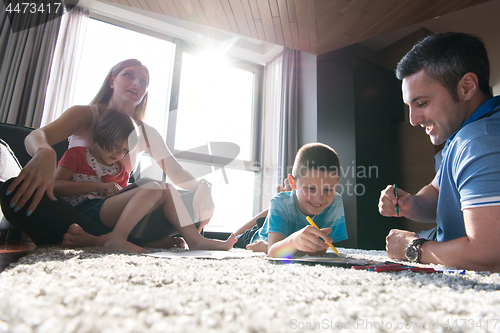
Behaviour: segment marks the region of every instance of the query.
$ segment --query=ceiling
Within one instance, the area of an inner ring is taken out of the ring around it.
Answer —
[[[491,0],[100,0],[107,2],[185,21],[291,48],[319,55],[395,30]]]

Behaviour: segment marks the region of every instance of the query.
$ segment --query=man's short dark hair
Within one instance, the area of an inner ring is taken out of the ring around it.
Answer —
[[[129,116],[116,110],[111,109],[105,111],[104,114],[99,117],[95,125],[93,136],[95,142],[104,149],[110,151],[113,149],[113,145],[118,142],[128,141],[130,151],[138,144],[137,127],[135,121]]]
[[[478,78],[479,90],[487,97],[492,97],[492,92],[489,85],[490,73],[489,63],[486,49],[483,42],[480,38],[470,35],[462,33],[449,32],[442,34],[434,34],[427,37],[415,45],[400,61],[397,66],[396,73],[397,78],[401,80],[424,69],[427,75],[447,89],[454,100],[458,101],[457,87],[459,82],[466,73],[473,72]]]
[[[338,155],[334,149],[325,144],[319,143],[311,143],[303,146],[298,151],[293,165],[292,174],[293,178],[299,178],[305,176],[310,169],[320,170],[328,172],[329,174],[339,176],[340,172],[339,171],[340,167]]]

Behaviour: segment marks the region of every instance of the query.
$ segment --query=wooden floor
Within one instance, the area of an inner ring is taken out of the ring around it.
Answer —
[[[36,248],[36,245],[30,241],[26,241],[17,235],[9,235],[9,231],[0,231],[0,272],[4,270],[10,263],[14,263],[20,258],[24,256]]]

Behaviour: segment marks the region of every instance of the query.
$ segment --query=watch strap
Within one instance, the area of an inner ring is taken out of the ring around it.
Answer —
[[[416,248],[417,252],[417,257],[412,261],[418,263],[420,262],[421,254],[421,245],[427,241],[429,240],[425,238],[416,238],[409,244],[408,245],[405,251],[406,254],[409,248]]]
[[[412,241],[412,245],[421,247],[420,246],[427,241],[429,240],[425,238],[417,238]]]

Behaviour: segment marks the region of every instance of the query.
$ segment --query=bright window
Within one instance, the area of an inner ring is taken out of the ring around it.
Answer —
[[[189,52],[186,42],[160,39],[90,18],[87,28],[81,63],[78,71],[73,104],[88,104],[96,94],[110,68],[122,60],[136,58],[149,68],[150,76],[148,107],[146,122],[157,129],[165,138],[169,147],[183,166],[197,178],[204,178],[213,183],[213,197],[216,207],[214,216],[206,230],[232,232],[259,211],[259,196],[260,154],[259,147],[260,125],[260,83],[262,66],[225,59],[222,55],[204,52]],[[162,180],[166,180],[159,167],[150,167],[151,161],[147,155],[141,159],[140,170],[146,173],[140,175]],[[229,143],[221,146],[218,142]]]
[[[172,64],[175,51],[175,43],[160,39],[90,18],[87,26],[81,62],[78,72],[72,105],[86,105],[94,98],[111,67],[124,60],[133,58],[139,60],[149,69],[150,81],[148,99],[148,109],[146,122],[157,129],[160,133],[164,134],[166,129],[166,112],[169,95],[171,80]]]
[[[258,210],[260,163],[259,139],[260,129],[260,104],[258,91],[260,91],[260,70],[258,66],[232,62],[222,54],[209,50],[198,51],[182,46],[177,49],[180,66],[178,100],[173,100],[169,122],[169,145],[177,155],[181,163],[197,177],[205,178],[213,183],[213,196],[216,208],[213,219],[205,230],[212,231],[234,231],[243,223],[251,219]],[[195,151],[200,154],[188,154]]]
[[[254,73],[233,67],[212,55],[194,56],[184,52],[182,62],[179,102],[175,135],[175,148],[181,150],[187,150],[194,147],[203,145],[211,141],[227,141],[239,145],[241,158],[250,160],[252,155],[252,138]],[[192,135],[197,132],[203,135]]]

